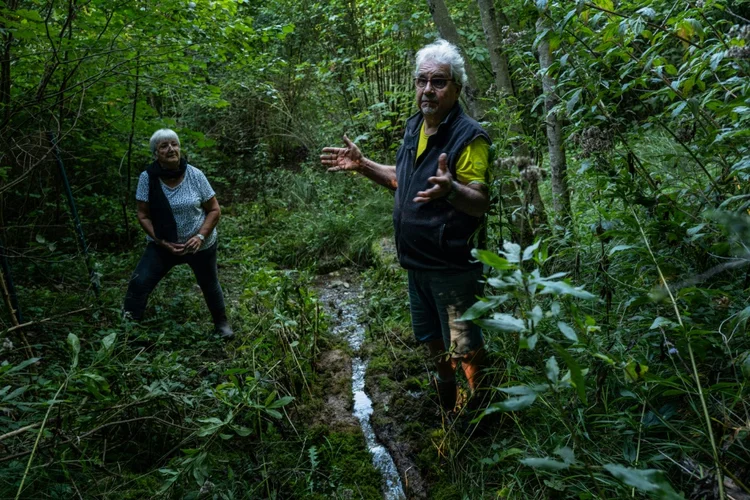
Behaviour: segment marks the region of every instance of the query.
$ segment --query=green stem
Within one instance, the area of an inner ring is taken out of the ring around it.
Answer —
[[[720,499],[725,499],[722,470],[714,437],[711,425],[711,421],[697,368],[689,334],[686,330],[683,322],[675,299],[651,248],[645,233],[634,209],[631,209],[649,253],[655,265],[662,283],[670,298],[679,324],[685,335],[686,340],[691,363],[692,372],[696,385],[701,403],[707,433],[710,441],[716,472]]]
[[[57,401],[58,396],[62,390],[67,385],[68,379],[66,378],[57,391],[48,408],[39,430],[23,476],[16,495],[15,499],[18,500],[21,496],[24,484],[29,472],[36,451],[47,421],[54,405]]]

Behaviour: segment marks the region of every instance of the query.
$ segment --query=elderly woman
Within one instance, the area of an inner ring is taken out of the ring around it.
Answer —
[[[180,153],[180,142],[176,133],[169,129],[159,129],[150,138],[150,148],[155,160],[140,176],[136,193],[138,204],[138,220],[147,236],[147,247],[129,283],[124,305],[125,314],[138,321],[142,318],[149,295],[164,276],[176,265],[187,264],[193,270],[212,316],[216,333],[225,338],[233,337],[233,332],[227,320],[223,293],[218,280],[217,265],[217,233],[215,228],[220,217],[220,207],[213,190],[205,176],[200,170],[188,164]]]

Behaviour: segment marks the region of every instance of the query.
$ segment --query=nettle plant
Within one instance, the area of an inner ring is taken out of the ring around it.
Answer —
[[[559,474],[567,470],[575,476],[591,477],[591,486],[604,496],[603,485],[617,489],[623,484],[662,498],[683,498],[674,491],[661,470],[629,468],[615,463],[593,462],[594,453],[582,452],[584,444],[590,447],[596,440],[593,429],[600,427],[586,422],[590,402],[587,394],[586,377],[590,369],[584,365],[584,360],[598,362],[599,366],[618,374],[626,384],[634,385],[641,381],[646,367],[626,355],[618,360],[606,354],[604,335],[593,317],[585,313],[579,302],[597,300],[596,296],[566,281],[562,272],[543,277],[542,269],[549,256],[546,246],[539,241],[523,250],[518,244],[505,242],[499,255],[490,251],[476,249],[472,252],[476,259],[493,268],[486,281],[491,291],[471,307],[462,318],[479,324],[485,331],[518,335],[517,354],[508,364],[517,364],[519,379],[493,389],[502,394],[502,400],[489,405],[480,418],[499,412],[514,412],[538,407],[544,409],[546,419],[562,425],[555,430],[550,429],[550,438],[559,439],[560,429],[567,432],[553,453],[559,458],[527,457],[520,462],[535,469]],[[489,457],[487,464],[495,463]]]

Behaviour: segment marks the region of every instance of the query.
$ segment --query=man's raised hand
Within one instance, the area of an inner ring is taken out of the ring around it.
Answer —
[[[358,147],[344,134],[343,139],[347,147],[345,148],[327,147],[323,148],[320,158],[322,164],[328,166],[328,172],[346,171],[350,170],[355,171],[359,171],[362,166],[363,157]]]
[[[428,178],[428,182],[434,186],[424,191],[419,191],[413,201],[419,203],[427,202],[447,196],[453,188],[453,178],[447,164],[447,156],[444,152],[438,159],[438,167],[435,176]]]

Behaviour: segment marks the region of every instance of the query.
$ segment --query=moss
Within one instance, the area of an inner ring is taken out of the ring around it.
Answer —
[[[425,388],[426,384],[424,377],[410,377],[403,381],[403,386],[405,390],[417,391],[421,390]]]
[[[338,483],[339,487],[352,490],[362,494],[362,498],[369,498],[378,499],[382,498],[381,487],[381,476],[374,466],[363,435],[357,429],[357,432],[335,432],[326,436],[325,443],[318,449],[321,465],[329,471],[329,476],[334,483]]]
[[[391,391],[395,390],[398,386],[394,381],[387,377],[378,377],[378,385],[381,391]]]
[[[159,478],[152,474],[150,475],[135,475],[131,476],[127,475],[123,476],[122,481],[128,483],[130,487],[126,489],[118,491],[117,497],[123,500],[135,500],[152,496],[154,491],[157,491],[161,485]]]
[[[368,365],[368,375],[373,374],[390,374],[392,367],[392,360],[387,353],[381,353],[371,359]]]
[[[461,500],[462,496],[457,486],[447,481],[443,481],[434,485],[430,489],[430,498],[434,500]]]

